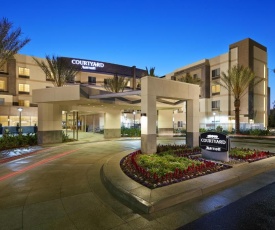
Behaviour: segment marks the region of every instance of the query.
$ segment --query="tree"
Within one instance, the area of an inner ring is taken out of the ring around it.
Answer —
[[[193,84],[201,85],[202,82],[200,78],[193,77],[189,74],[191,73],[186,73],[186,76],[179,78],[178,81],[184,82],[188,83]]]
[[[155,67],[150,67],[149,71],[147,67],[146,66],[147,76],[150,76],[157,77],[155,74]]]
[[[219,84],[230,92],[234,95],[235,119],[235,130],[236,134],[240,134],[240,109],[241,97],[247,92],[247,88],[249,87],[253,87],[262,81],[264,79],[258,79],[250,68],[237,65],[236,65],[229,69],[227,74],[223,72],[221,73],[220,80]]]
[[[113,78],[110,78],[106,80],[106,84],[104,84],[104,88],[108,91],[117,93],[121,91],[122,92],[123,92],[128,83],[128,80],[125,79],[125,77],[118,76],[116,73]]]
[[[70,82],[74,82],[74,78],[77,73],[81,70],[77,67],[73,65],[65,59],[54,55],[51,57],[47,54],[45,58],[46,59],[46,63],[44,60],[38,60],[37,58],[33,57],[34,60],[38,65],[44,72],[46,75],[46,79],[52,80],[53,85],[57,87],[61,87],[67,83]]]
[[[273,101],[272,104],[273,106],[271,110],[270,109],[270,113],[268,119],[268,126],[271,127],[275,127],[275,101]]]
[[[20,38],[22,34],[21,28],[18,28],[14,30],[12,30],[12,23],[7,20],[9,19],[3,18],[0,22],[0,69],[5,64],[8,59],[12,58],[14,54],[15,54],[29,42],[30,40],[29,38],[21,39]]]

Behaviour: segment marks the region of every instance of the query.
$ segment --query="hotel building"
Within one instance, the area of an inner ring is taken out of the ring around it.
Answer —
[[[254,87],[249,88],[241,99],[240,116],[240,121],[241,129],[252,128],[262,128],[267,127],[268,115],[268,106],[270,103],[270,98],[269,94],[270,90],[268,86],[267,55],[267,48],[249,38],[229,45],[229,51],[226,53],[213,58],[202,60],[180,68],[165,76],[168,79],[177,80],[189,74],[195,78],[200,78],[202,82],[201,84],[200,101],[199,110],[200,108],[200,127],[202,128],[211,129],[218,126],[221,126],[225,129],[231,130],[234,126],[235,122],[234,111],[234,96],[219,84],[220,79],[220,75],[223,71],[226,75],[228,70],[235,65],[242,65],[251,69],[258,78],[264,78],[262,82]]]
[[[267,126],[268,117],[269,93],[267,67],[267,49],[262,45],[250,39],[246,39],[230,45],[227,53],[209,59],[205,59],[178,69],[164,76],[164,78],[175,81],[183,77],[188,73],[195,78],[200,78],[202,82],[200,89],[199,109],[200,111],[200,128],[211,129],[218,126],[231,130],[234,126],[234,97],[217,83],[222,72],[227,73],[228,69],[237,64],[249,67],[253,70],[257,77],[263,78],[263,81],[254,88],[250,88],[247,92],[241,99],[240,117],[241,128],[249,128],[252,126],[263,128]],[[21,116],[21,122],[22,126],[33,126],[38,123],[38,119],[37,104],[33,103],[32,98],[32,90],[37,89],[53,87],[51,80],[46,78],[44,73],[36,63],[31,56],[17,54],[11,59],[0,69],[0,123],[4,126],[16,126],[19,122],[19,115],[18,108],[23,108]],[[91,87],[100,94],[103,92],[106,79],[111,78],[116,74],[123,76],[129,80],[126,91],[136,91],[140,89],[140,79],[148,73],[143,69],[97,61],[65,57],[70,61],[72,65],[79,65],[82,67],[80,72],[75,76],[75,82],[69,84],[78,84]],[[186,107],[184,102],[182,107],[169,108],[172,112],[165,111],[159,112],[158,121],[166,123],[170,125],[163,127],[164,130],[185,128],[186,120]],[[103,113],[97,114],[88,111],[84,109],[78,113],[82,130],[87,129],[90,125],[93,131],[99,127],[104,127]],[[122,116],[121,121],[140,119],[139,112],[134,112],[140,110],[138,103],[136,108],[121,107]],[[72,126],[75,118],[70,111],[67,111],[67,127]],[[167,122],[166,116],[174,120]],[[81,93],[85,96],[85,90]]]

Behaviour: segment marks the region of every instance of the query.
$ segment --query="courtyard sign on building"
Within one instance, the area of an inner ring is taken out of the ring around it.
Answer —
[[[106,62],[91,60],[89,60],[77,58],[61,57],[67,61],[72,65],[73,65],[79,68],[76,69],[80,69],[81,72],[88,72],[104,74],[112,75],[116,74],[121,76],[132,77],[136,76],[134,77],[140,78],[147,75],[147,71],[145,70],[139,69],[134,66],[127,66],[110,63]]]
[[[200,135],[199,140],[199,146],[201,147],[202,151],[202,156],[209,159],[227,161],[229,160],[228,154],[229,144],[229,140],[227,136],[223,134],[215,132],[205,132]]]
[[[104,63],[95,61],[91,61],[78,59],[72,59],[71,62],[71,64],[76,65],[81,65],[81,69],[84,70],[97,70],[97,68],[102,68],[104,67]]]

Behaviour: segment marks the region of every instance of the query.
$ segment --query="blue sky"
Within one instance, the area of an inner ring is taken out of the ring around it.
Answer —
[[[155,67],[155,73],[160,76],[169,73],[178,68],[205,58],[210,58],[228,52],[228,45],[249,37],[267,47],[268,51],[269,83],[271,90],[271,101],[275,101],[275,75],[272,71],[275,67],[275,44],[274,11],[275,5],[274,0],[264,0],[260,1],[252,0],[233,0],[229,1],[219,0],[190,1],[178,0],[141,0],[137,1],[129,0],[100,0],[65,1],[61,0],[35,1],[28,0],[22,1],[14,0],[12,4],[7,1],[1,2],[0,18],[7,17],[16,27],[20,27],[26,36],[31,37],[31,42],[20,51],[20,53],[44,58],[46,54],[95,60],[131,66],[135,65],[139,68]]]

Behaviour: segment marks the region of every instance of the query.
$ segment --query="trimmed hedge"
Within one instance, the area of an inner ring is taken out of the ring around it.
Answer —
[[[18,135],[14,135],[6,134],[1,137],[0,140],[0,150],[4,150],[9,149],[23,147],[37,145],[37,136],[36,134]]]

